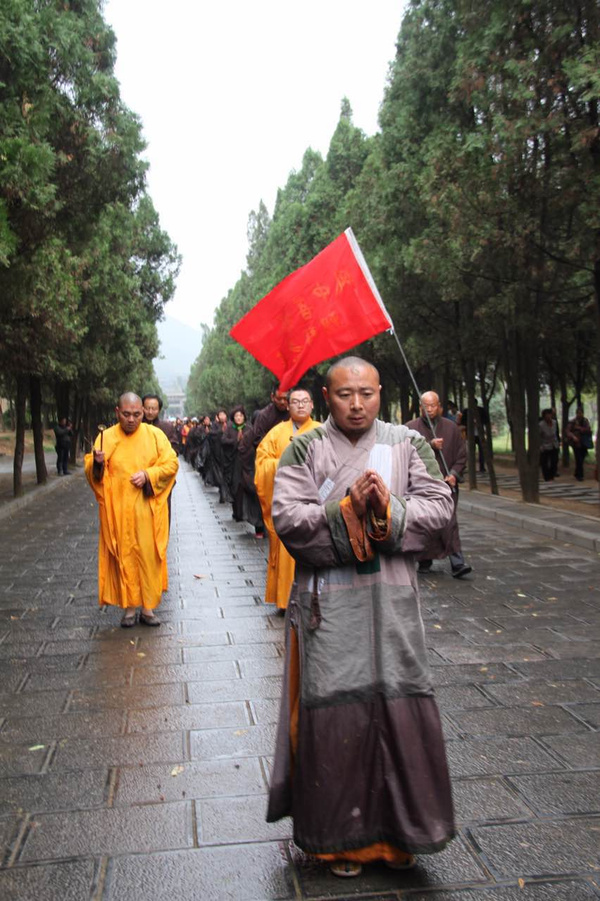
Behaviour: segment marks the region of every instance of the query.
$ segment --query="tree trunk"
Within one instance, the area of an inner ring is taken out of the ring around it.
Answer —
[[[27,381],[26,376],[17,376],[16,381],[15,416],[15,446],[13,464],[13,491],[14,497],[19,497],[23,495],[22,474],[22,468],[24,453],[25,431],[26,400],[27,396]]]
[[[34,443],[34,449],[37,484],[46,484],[48,476],[45,460],[43,442],[44,438],[42,420],[42,398],[41,381],[40,377],[31,375],[29,379],[31,417]]]
[[[561,373],[560,379],[561,401],[561,431],[562,453],[562,465],[564,469],[568,469],[570,461],[570,452],[569,445],[565,438],[566,432],[569,420],[569,414],[570,402],[568,398],[568,391],[566,378],[566,374]]]

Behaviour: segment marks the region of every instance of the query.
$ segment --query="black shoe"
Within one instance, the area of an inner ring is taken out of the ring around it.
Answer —
[[[472,567],[464,563],[463,565],[452,570],[452,576],[455,578],[461,578],[467,575],[472,572]]]
[[[418,572],[423,573],[427,573],[431,572],[432,568],[432,561],[421,561],[418,566]]]

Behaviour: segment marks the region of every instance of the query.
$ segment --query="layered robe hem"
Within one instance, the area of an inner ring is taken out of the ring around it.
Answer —
[[[293,442],[280,461],[273,502],[273,520],[279,534],[298,564],[286,622],[286,666],[267,819],[270,823],[287,815],[293,818],[295,843],[309,854],[366,862],[375,858],[401,862],[403,854],[439,852],[455,835],[452,797],[441,724],[431,682],[419,606],[414,557],[432,532],[443,530],[453,513],[450,492],[424,439],[406,428],[378,422],[353,446],[329,418],[326,424]],[[356,477],[367,468],[376,468],[392,492],[385,528],[367,527],[366,541],[373,555],[360,560],[351,546],[356,530],[346,525],[344,496]]]
[[[99,582],[98,604],[125,607],[142,606],[152,610],[159,605],[163,591],[168,588],[167,549],[169,534],[168,501],[178,468],[178,459],[166,435],[160,430],[142,422],[133,434],[127,435],[118,424],[103,432],[104,467],[95,466],[92,453],[85,456],[85,471],[98,503],[100,527],[98,564]],[[129,480],[138,469],[146,472],[147,482],[143,489],[134,487]],[[100,442],[98,438],[94,447],[99,450]]]

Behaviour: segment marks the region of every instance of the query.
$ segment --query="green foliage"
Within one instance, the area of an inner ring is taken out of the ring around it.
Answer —
[[[156,323],[173,292],[180,260],[145,191],[146,163],[140,158],[144,147],[139,119],[123,105],[114,73],[115,36],[102,17],[102,0],[57,3],[50,0],[7,0],[0,6],[0,298],[0,363],[9,381],[33,375],[51,382],[63,396],[76,396],[80,413],[94,405],[111,405],[124,386],[151,384],[155,379],[150,362],[158,350]]]

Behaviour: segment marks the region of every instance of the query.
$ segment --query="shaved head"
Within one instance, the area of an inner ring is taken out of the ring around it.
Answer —
[[[117,405],[119,409],[122,409],[125,404],[138,404],[142,405],[142,400],[138,395],[133,392],[125,392],[119,397]]]
[[[332,378],[338,369],[348,369],[353,375],[357,375],[365,369],[370,369],[374,374],[379,384],[379,373],[375,366],[367,361],[355,356],[348,356],[334,363],[328,370],[325,377],[325,386],[330,389]]]
[[[442,416],[443,412],[437,392],[432,391],[427,391],[421,395],[420,401],[421,415],[425,420],[428,416],[432,419]]]

